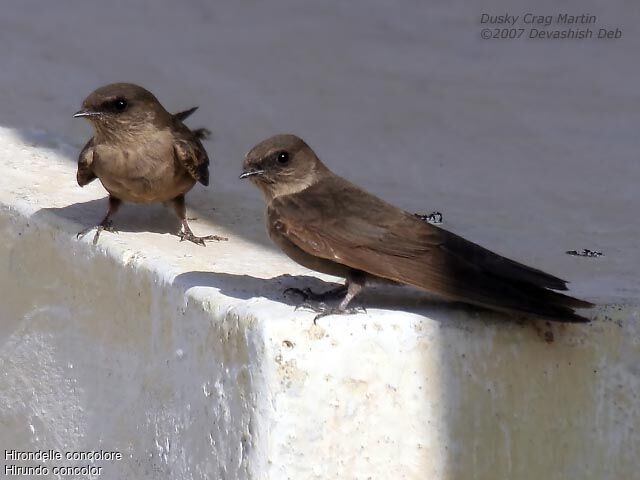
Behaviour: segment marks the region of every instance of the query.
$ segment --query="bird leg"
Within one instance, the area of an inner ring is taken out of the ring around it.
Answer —
[[[173,199],[172,202],[176,214],[181,222],[181,228],[178,234],[181,241],[187,240],[199,245],[206,246],[205,241],[224,241],[229,240],[225,237],[215,235],[211,235],[199,237],[195,236],[189,226],[186,214],[185,200],[184,195],[180,195]]]
[[[101,231],[108,231],[112,233],[118,233],[113,227],[111,216],[115,214],[119,208],[121,204],[121,200],[117,198],[110,195],[109,197],[108,212],[100,223],[95,227],[91,226],[83,230],[77,234],[77,238],[79,239],[86,235],[88,232],[94,228],[96,228],[96,232],[93,239],[93,245],[97,244]]]
[[[421,214],[415,213],[414,215],[421,220],[431,224],[442,224],[443,222],[443,215],[441,212],[435,211],[429,214]]]
[[[362,307],[348,308],[350,303],[364,288],[366,281],[365,273],[353,271],[348,274],[345,284],[341,289],[337,288],[325,293],[335,297],[340,296],[340,293],[344,293],[342,300],[337,307],[328,307],[325,303],[321,302],[314,305],[306,301],[295,308],[307,308],[317,313],[312,322],[316,325],[317,320],[323,317],[331,315],[349,315],[367,311]],[[301,292],[307,294],[312,291],[306,289]],[[323,294],[314,294],[318,296],[323,296]]]

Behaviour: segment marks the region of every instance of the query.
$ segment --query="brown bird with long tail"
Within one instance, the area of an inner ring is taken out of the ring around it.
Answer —
[[[248,178],[262,191],[267,205],[267,226],[270,237],[290,258],[309,269],[346,279],[345,286],[320,295],[308,290],[293,289],[309,300],[321,302],[330,298],[341,298],[338,308],[330,308],[321,303],[316,306],[318,317],[330,314],[355,313],[348,306],[369,281],[380,281],[411,285],[449,299],[515,315],[528,316],[563,322],[587,322],[573,309],[593,307],[591,303],[554,291],[567,290],[566,281],[499,255],[419,218],[384,201],[331,172],[303,140],[293,135],[277,135],[258,144],[247,153],[241,178]]]

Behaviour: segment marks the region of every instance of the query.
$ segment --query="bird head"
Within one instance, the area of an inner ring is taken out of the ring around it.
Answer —
[[[123,134],[143,130],[158,123],[167,118],[168,114],[153,94],[141,87],[134,84],[124,83],[116,83],[101,87],[90,94],[82,103],[82,109],[74,114],[74,118],[85,118],[90,121],[97,133],[109,136],[118,133]]]
[[[281,134],[269,138],[259,143],[248,152],[244,160],[243,169],[240,179],[249,179],[270,199],[283,195],[299,192],[314,184],[328,171],[310,147],[299,137],[289,134]]]

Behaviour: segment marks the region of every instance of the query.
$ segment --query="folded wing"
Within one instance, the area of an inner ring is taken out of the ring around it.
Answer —
[[[93,137],[86,144],[81,151],[78,158],[77,175],[77,182],[81,188],[97,178],[91,167],[93,160],[94,151],[93,146]]]
[[[209,160],[206,151],[200,142],[191,131],[185,127],[181,127],[174,141],[174,150],[176,158],[179,162],[189,173],[195,180],[206,186],[209,184]]]
[[[376,276],[415,286],[449,298],[495,309],[566,321],[586,321],[573,312],[573,308],[586,308],[592,304],[547,289],[566,290],[566,282],[556,277],[503,257],[447,231],[422,221],[412,215],[385,202],[338,177],[333,177],[322,181],[301,193],[279,197],[270,203],[268,214],[270,223],[300,248],[310,254],[334,261]]]

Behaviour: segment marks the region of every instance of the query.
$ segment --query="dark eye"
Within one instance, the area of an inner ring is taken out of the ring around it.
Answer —
[[[277,162],[280,164],[284,164],[288,163],[289,159],[289,156],[287,152],[279,152],[277,156]]]
[[[113,103],[113,108],[118,112],[122,112],[126,109],[128,105],[126,100],[122,98],[118,98],[120,99],[116,99]]]

